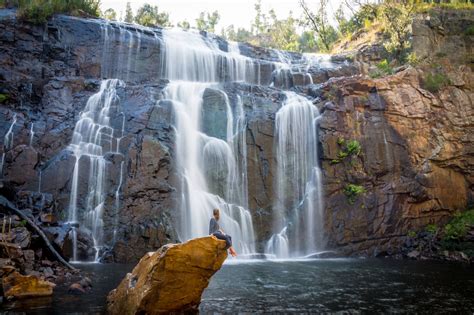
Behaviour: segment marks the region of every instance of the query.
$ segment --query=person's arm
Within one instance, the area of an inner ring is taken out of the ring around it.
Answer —
[[[213,234],[217,229],[218,231],[217,221],[213,218],[211,218],[209,228],[209,235]]]

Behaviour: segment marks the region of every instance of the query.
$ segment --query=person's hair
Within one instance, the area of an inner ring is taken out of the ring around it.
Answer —
[[[214,217],[215,215],[219,215],[220,214],[220,210],[216,208],[214,210],[213,208],[213,213]]]

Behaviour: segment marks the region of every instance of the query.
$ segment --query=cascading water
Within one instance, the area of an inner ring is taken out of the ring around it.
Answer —
[[[95,260],[97,260],[99,252],[103,244],[103,222],[102,218],[106,194],[105,187],[106,166],[105,153],[113,152],[114,136],[114,130],[110,124],[111,109],[117,105],[118,99],[116,88],[125,84],[121,81],[116,79],[103,80],[99,91],[90,97],[75,127],[70,147],[74,154],[76,160],[73,173],[68,214],[68,220],[72,227],[73,249],[73,260],[78,261],[77,248],[77,226],[91,233],[94,242]],[[87,195],[85,200],[84,209],[78,209],[78,203],[80,167],[84,167],[89,170]]]
[[[177,171],[182,175],[179,189],[181,194],[179,207],[181,221],[178,229],[180,240],[185,240],[207,234],[208,222],[214,207],[222,209],[221,224],[226,232],[232,235],[237,250],[242,253],[255,253],[255,241],[252,218],[248,209],[246,126],[246,116],[240,96],[234,95],[230,101],[223,87],[223,82],[244,82],[250,84],[260,84],[261,70],[259,61],[242,55],[237,42],[223,43],[212,36],[196,32],[173,29],[151,30],[111,22],[102,24],[103,52],[102,77],[133,80],[140,77],[141,58],[151,49],[160,53],[156,71],[157,79],[166,79],[170,81],[163,92],[163,98],[172,101],[175,117]],[[282,257],[306,254],[318,248],[321,229],[322,196],[317,154],[317,123],[318,111],[308,100],[288,91],[287,99],[277,115],[276,145],[277,165],[276,200],[274,204],[275,216],[274,235],[267,244],[266,252]],[[102,216],[105,198],[104,176],[105,168],[104,153],[109,152],[118,153],[124,133],[125,115],[121,113],[123,121],[121,133],[115,134],[108,121],[108,112],[116,97],[115,88],[123,82],[113,79],[103,81],[100,91],[90,99],[75,131],[75,137],[81,136],[81,140],[74,138],[71,146],[76,157],[69,210],[69,221],[73,223],[73,238],[77,236],[75,227],[79,225],[92,233],[97,254],[102,245]],[[275,70],[272,82],[288,88],[292,86],[292,77],[294,71],[308,74],[308,68],[313,66],[314,58],[306,56],[292,64],[292,57],[277,51],[279,61],[265,64]],[[88,193],[81,218],[78,213],[78,178],[81,158],[87,158],[89,165]],[[120,177],[118,186],[115,192],[114,242],[119,222],[120,196],[123,183],[124,161],[120,166]],[[206,115],[215,110],[225,114],[217,126],[206,126]],[[217,108],[208,109],[206,93],[219,94]],[[101,113],[92,118],[86,116],[99,108]],[[141,53],[142,39],[146,50]],[[221,129],[216,135],[215,129]],[[75,250],[74,259],[78,256]]]
[[[246,161],[245,136],[245,116],[240,99],[237,100],[236,123],[227,95],[220,87],[219,82],[228,81],[255,81],[255,68],[251,59],[241,56],[238,52],[238,45],[231,45],[228,52],[221,51],[214,42],[196,33],[176,30],[163,30],[163,40],[165,48],[163,56],[163,77],[172,80],[164,90],[164,99],[172,100],[175,114],[176,140],[176,156],[178,168],[183,176],[180,189],[181,193],[181,222],[179,232],[180,238],[184,240],[208,234],[208,224],[214,208],[221,208],[221,224],[224,231],[232,236],[234,245],[239,252],[246,254],[255,252],[255,242],[252,219],[247,207],[246,173]],[[226,121],[222,139],[205,133],[202,123],[203,97],[207,89],[218,91],[224,101],[217,106],[222,106],[226,114]]]
[[[29,146],[32,147],[34,138],[34,133],[35,135],[34,128],[34,123],[31,123],[30,134]]]
[[[266,252],[281,258],[286,258],[290,256],[303,256],[315,251],[321,244],[323,198],[322,194],[321,173],[318,163],[318,150],[317,127],[319,116],[318,109],[307,99],[292,92],[286,92],[286,99],[276,115],[275,136],[275,150],[277,166],[275,187],[274,216],[274,234],[268,242],[266,248]]]
[[[7,132],[4,137],[4,143],[3,150],[0,167],[0,173],[3,174],[3,170],[5,159],[6,151],[11,149],[13,146],[13,129],[17,121],[17,117],[16,112],[13,116],[12,122]]]

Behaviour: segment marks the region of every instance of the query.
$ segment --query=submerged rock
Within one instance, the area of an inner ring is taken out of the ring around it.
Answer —
[[[225,248],[225,242],[209,236],[190,240],[186,243],[165,245],[155,252],[147,253],[140,261],[130,274],[129,272],[117,288],[110,292],[107,299],[108,305],[107,309],[109,314],[153,314],[175,312],[193,312],[198,310],[203,290],[208,286],[211,276],[220,269],[227,256],[227,252]]]
[[[38,277],[33,275],[24,276],[17,272],[14,271],[7,276],[3,278],[2,284],[4,293],[4,296],[6,299],[38,297],[47,296],[51,296],[53,293],[54,284],[50,282],[42,280]]]

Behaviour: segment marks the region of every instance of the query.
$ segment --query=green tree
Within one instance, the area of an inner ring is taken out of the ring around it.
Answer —
[[[135,17],[135,22],[140,25],[152,27],[153,26],[164,26],[162,27],[172,26],[169,20],[169,14],[165,12],[159,12],[158,6],[153,6],[149,4],[145,4],[139,8]]]
[[[398,1],[392,0],[386,0],[382,7],[383,20],[385,27],[385,31],[389,36],[389,41],[384,45],[387,50],[395,55],[395,58],[400,59],[402,53],[410,44],[411,25],[413,12],[415,7],[414,2],[407,0]]]
[[[227,39],[232,41],[243,42],[248,42],[252,40],[253,34],[248,30],[244,28],[238,28],[236,31],[234,25],[229,25],[227,28],[222,30],[222,36]]]
[[[290,12],[288,18],[286,19],[279,20],[275,14],[274,10],[270,10],[269,14],[272,20],[269,32],[271,44],[271,47],[284,50],[297,51],[299,50],[299,37],[296,31],[297,22],[292,16],[292,12]]]
[[[267,17],[266,14],[262,13],[261,2],[261,0],[257,0],[257,1],[254,6],[254,7],[256,14],[253,22],[251,26],[251,31],[256,35],[258,35],[262,33],[266,33],[268,29],[269,25],[267,21]]]
[[[188,21],[184,20],[184,21],[179,22],[178,21],[177,26],[185,30],[188,30],[190,27],[190,23]]]
[[[199,30],[208,32],[213,33],[215,33],[215,27],[219,21],[220,20],[220,16],[218,12],[219,11],[215,11],[211,13],[207,12],[201,12],[199,16],[196,20],[196,25]]]
[[[317,46],[314,31],[310,30],[311,31],[304,31],[301,35],[298,40],[299,42],[299,50],[302,52],[310,52],[315,50]]]
[[[321,50],[328,51],[330,50],[333,44],[338,38],[336,30],[328,23],[327,8],[328,0],[319,0],[319,4],[314,13],[306,3],[305,0],[299,0],[299,3],[303,11],[305,19],[304,24],[310,27],[314,30],[318,37],[318,45]]]
[[[103,17],[104,18],[108,20],[115,21],[117,20],[117,15],[114,9],[110,8],[106,10],[105,10],[102,15]]]
[[[125,22],[129,23],[133,23],[134,19],[133,15],[133,11],[132,11],[130,2],[127,2],[126,7],[124,21]]]

